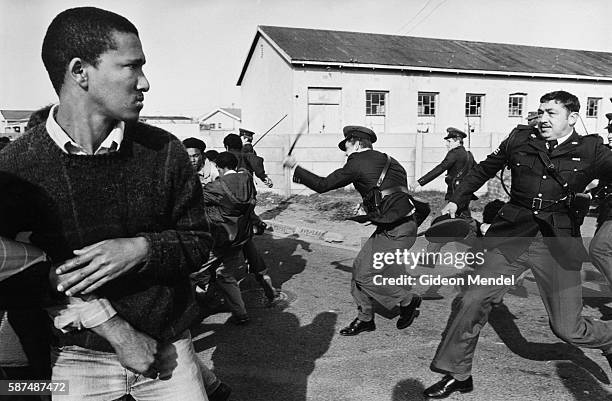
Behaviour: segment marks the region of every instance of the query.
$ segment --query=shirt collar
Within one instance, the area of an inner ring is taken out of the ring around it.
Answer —
[[[560,138],[557,138],[557,146],[562,144],[563,143],[568,140],[573,133],[575,131],[570,132],[570,133]]]
[[[46,123],[46,129],[50,137],[63,152],[69,154],[75,154],[84,155],[88,154],[83,147],[74,141],[61,127],[56,121],[55,116],[57,110],[58,104],[55,104],[50,111]],[[97,149],[94,153],[94,155],[106,153],[115,152],[119,150],[124,136],[125,123],[122,121],[118,121],[111,131]]]

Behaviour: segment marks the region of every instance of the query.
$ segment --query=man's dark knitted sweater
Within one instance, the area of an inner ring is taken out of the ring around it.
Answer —
[[[34,199],[27,199],[36,218],[25,216],[21,219],[15,219],[15,224],[26,224],[31,227],[0,227],[0,235],[11,236],[20,231],[32,231],[31,242],[45,250],[55,263],[73,257],[72,251],[106,239],[143,236],[150,242],[150,251],[147,262],[107,284],[96,293],[100,296],[108,298],[119,315],[139,330],[159,340],[170,339],[192,324],[197,310],[194,304],[188,276],[206,261],[212,242],[202,200],[202,190],[181,142],[163,130],[140,123],[126,125],[123,141],[119,152],[93,156],[66,155],[50,138],[43,124],[39,125],[0,152],[0,170],[14,175],[25,182],[24,186],[35,187]],[[95,350],[112,351],[109,343],[92,332],[85,330],[59,335],[60,345],[72,344]]]

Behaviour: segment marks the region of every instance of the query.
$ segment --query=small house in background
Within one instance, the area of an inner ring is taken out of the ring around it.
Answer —
[[[171,133],[181,140],[191,137],[200,137],[200,134],[198,122],[189,117],[181,116],[140,116],[139,121],[161,128]]]
[[[0,110],[0,137],[7,137],[11,139],[15,139],[22,135],[25,131],[26,126],[30,116],[35,110]]]
[[[199,118],[200,131],[204,135],[214,134],[216,136],[223,136],[229,133],[237,133],[241,123],[241,109],[237,108],[218,108]]]

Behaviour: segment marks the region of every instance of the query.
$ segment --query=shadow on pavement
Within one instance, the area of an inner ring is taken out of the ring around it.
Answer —
[[[268,267],[268,273],[271,277],[273,286],[278,289],[281,289],[282,285],[296,275],[304,271],[306,264],[306,259],[297,253],[298,247],[307,252],[312,252],[308,242],[298,239],[296,234],[288,237],[282,238],[267,236],[257,237],[255,242],[258,249],[263,256]]]
[[[202,324],[193,332],[194,336],[205,333],[211,333],[194,343],[197,352],[216,346],[211,358],[214,366],[214,373],[233,388],[232,401],[306,401],[308,378],[314,369],[316,360],[327,352],[334,334],[337,317],[336,313],[328,312],[319,313],[310,324],[302,326],[296,315],[274,308],[249,311],[252,319],[251,324],[244,326],[235,326],[229,323],[223,324]]]
[[[517,318],[510,312],[505,304],[499,304],[497,307],[493,308],[489,316],[489,323],[501,339],[508,347],[512,352],[523,358],[536,361],[551,361],[556,360],[569,361],[587,371],[600,382],[610,385],[610,380],[605,372],[600,366],[585,355],[582,350],[574,346],[564,343],[540,343],[530,342],[524,338],[517,327],[514,322]]]
[[[423,392],[425,389],[424,385],[418,380],[412,379],[407,379],[401,381],[396,384],[393,390],[391,401],[416,401],[425,400],[427,399],[423,396]]]
[[[591,375],[581,369],[577,369],[574,364],[567,362],[561,362],[556,365],[558,375],[561,379],[564,385],[571,393],[576,401],[610,400],[612,400],[612,394],[608,393],[599,383],[594,380]]]
[[[260,213],[259,217],[263,220],[269,220],[273,219],[279,215],[284,211],[291,205],[291,201],[289,200],[286,200],[279,202],[279,204],[272,208]]]

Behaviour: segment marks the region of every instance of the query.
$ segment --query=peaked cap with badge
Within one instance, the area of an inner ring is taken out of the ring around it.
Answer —
[[[342,151],[346,151],[346,142],[350,139],[356,138],[363,139],[368,139],[371,143],[375,143],[377,141],[377,137],[375,133],[370,129],[366,127],[360,126],[345,126],[343,130],[344,138],[338,145],[338,146]]]
[[[448,127],[446,131],[447,131],[447,133],[446,137],[444,137],[445,140],[450,139],[463,139],[467,137],[467,135],[462,131],[456,128],[452,127]]]

